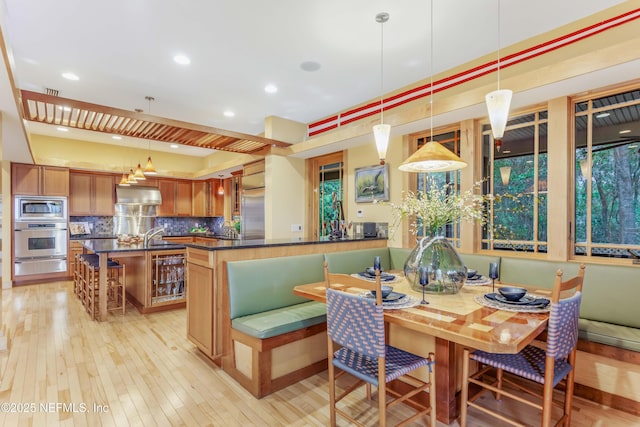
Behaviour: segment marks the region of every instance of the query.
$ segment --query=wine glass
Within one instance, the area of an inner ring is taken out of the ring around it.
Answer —
[[[495,292],[495,280],[499,278],[499,276],[498,263],[494,262],[491,262],[489,268],[489,276],[492,280],[492,292],[496,293]]]
[[[425,288],[428,286],[429,282],[429,271],[427,267],[419,267],[418,276],[419,274],[419,282],[422,288],[422,299],[421,304],[430,304],[426,301],[425,296]]]
[[[374,263],[373,268],[374,266],[374,271],[378,270],[379,271],[381,270],[380,257],[381,256],[375,256],[374,259]]]

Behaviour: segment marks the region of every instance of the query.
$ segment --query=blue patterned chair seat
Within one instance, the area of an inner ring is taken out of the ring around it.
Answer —
[[[472,355],[472,359],[477,361],[503,370],[543,384],[544,383],[545,361],[546,354],[543,349],[533,346],[527,346],[524,350],[517,354],[498,354],[488,353],[481,351],[475,351]],[[554,367],[554,375],[553,386],[555,387],[572,369],[571,365],[563,359],[556,359]]]
[[[344,347],[334,353],[333,365],[359,378],[378,387],[378,366],[377,359],[355,352]],[[423,366],[428,366],[431,370],[431,362],[427,359],[394,347],[385,345],[385,373],[386,383],[401,377],[406,374],[414,370]]]

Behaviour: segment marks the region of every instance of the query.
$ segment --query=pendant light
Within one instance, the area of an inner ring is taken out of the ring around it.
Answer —
[[[507,89],[500,89],[500,0],[498,0],[498,49],[497,70],[498,90],[488,93],[485,97],[495,145],[497,151],[500,151],[502,143],[501,141],[503,137],[509,113],[509,109],[512,96],[512,91]]]
[[[381,33],[381,43],[380,66],[380,89],[381,93],[380,102],[380,113],[381,123],[377,125],[373,126],[373,133],[381,165],[385,164],[386,153],[388,148],[391,126],[388,124],[384,124],[383,114],[384,116],[383,85],[383,39],[384,41],[383,28],[384,24],[389,20],[389,14],[385,12],[381,12],[376,15],[376,22],[380,23]]]
[[[122,177],[119,183],[120,186],[130,186],[129,182],[128,181],[128,175],[124,172],[123,171]]]
[[[461,169],[468,165],[454,153],[438,142],[434,141],[433,132],[433,77],[434,25],[433,0],[430,2],[431,14],[430,67],[430,136],[429,141],[425,143],[422,147],[406,159],[398,168],[400,170],[404,172],[436,172],[449,171]]]
[[[220,195],[224,195],[224,188],[222,179],[223,175],[219,175],[220,179],[219,180],[219,186],[217,190],[217,194]]]
[[[152,160],[150,154],[150,140],[148,137],[148,156],[147,163],[144,169],[144,174],[149,175],[157,175],[157,172],[152,162]],[[148,114],[150,114],[150,109],[151,101],[155,100],[155,98],[150,96],[145,96],[145,98],[148,102],[149,106],[148,110]]]
[[[143,180],[147,179],[146,178],[139,162],[138,164],[135,171],[134,176],[135,177],[137,181]]]
[[[500,173],[502,182],[504,186],[508,185],[510,181],[511,167],[509,166],[502,166],[504,167],[500,167]]]
[[[133,169],[130,169],[130,170],[129,174],[127,178],[127,183],[132,185],[137,183]]]

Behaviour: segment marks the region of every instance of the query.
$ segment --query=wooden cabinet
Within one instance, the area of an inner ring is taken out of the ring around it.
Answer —
[[[193,241],[193,237],[189,236],[179,236],[175,237],[167,236],[163,236],[162,240],[163,240],[174,243],[179,243],[177,244],[184,243],[192,243]]]
[[[176,181],[176,216],[192,216],[192,185],[191,181]]]
[[[32,165],[28,164],[12,163],[12,194],[27,195],[64,196],[69,196],[69,169],[60,167]]]
[[[149,253],[150,283],[149,307],[170,306],[177,304],[185,303],[186,299],[186,285],[184,272],[185,260],[185,249],[173,251],[154,251]]]
[[[158,188],[162,197],[162,203],[158,209],[158,216],[192,216],[192,181],[159,179],[158,182]]]
[[[194,181],[192,184],[193,197],[192,210],[192,216],[199,217],[204,217],[209,215],[210,198],[209,193],[210,183],[206,181]]]
[[[70,191],[69,204],[69,214],[72,216],[91,215],[104,216],[114,216],[115,192],[115,183],[114,176],[85,173],[78,173],[74,172],[69,174],[69,187]]]
[[[213,269],[191,263],[187,263],[187,278],[189,285],[189,291],[187,297],[187,336],[202,351],[209,357],[213,357],[213,338],[214,324],[213,309],[214,305],[213,280]]]

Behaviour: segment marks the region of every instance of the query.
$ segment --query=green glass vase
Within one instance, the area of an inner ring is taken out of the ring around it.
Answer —
[[[457,294],[462,287],[467,276],[467,269],[456,250],[449,240],[442,236],[431,237],[431,236],[421,238],[407,259],[404,266],[404,273],[413,290],[419,292],[423,290],[420,284],[418,271],[422,267],[426,268],[429,279],[424,291],[431,294]]]

